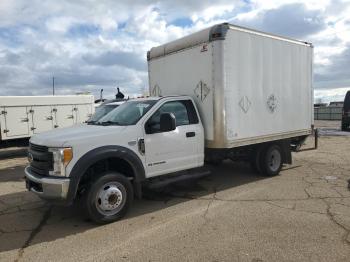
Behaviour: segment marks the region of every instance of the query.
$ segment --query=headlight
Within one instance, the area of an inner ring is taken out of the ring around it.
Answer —
[[[53,156],[53,170],[48,172],[50,175],[55,176],[66,176],[66,168],[69,163],[73,157],[73,153],[72,148],[49,148],[49,152],[52,152]]]

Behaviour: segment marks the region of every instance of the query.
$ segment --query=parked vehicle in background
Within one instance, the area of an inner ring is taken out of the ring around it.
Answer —
[[[350,127],[350,90],[348,91],[347,92],[344,101],[342,113],[342,115],[341,130],[344,131],[349,131]]]
[[[143,186],[160,187],[172,182],[205,175],[210,171],[204,162],[218,164],[225,159],[250,161],[256,171],[265,176],[279,175],[283,163],[292,163],[291,147],[297,147],[312,131],[313,117],[312,61],[313,49],[311,44],[227,24],[220,24],[148,51],[148,67],[150,92],[154,97],[129,100],[97,121],[89,124],[44,133],[31,137],[29,152],[30,165],[25,169],[27,189],[45,199],[70,205],[77,199],[81,200],[89,217],[100,224],[117,220],[125,215],[134,197],[141,198]]]
[[[70,96],[0,96],[0,119],[1,141],[6,141],[15,139],[28,138],[32,135],[57,128],[65,127],[84,122],[94,113],[94,100],[92,95],[74,95]]]
[[[329,103],[328,107],[343,107],[344,106],[344,102],[342,101],[333,101]]]
[[[108,100],[99,105],[100,106],[95,107],[95,112],[87,121],[87,123],[91,123],[96,122],[111,111],[119,106],[125,102],[127,100],[120,99],[116,99],[114,100]]]

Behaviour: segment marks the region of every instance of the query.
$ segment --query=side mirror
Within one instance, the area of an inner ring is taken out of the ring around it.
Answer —
[[[173,113],[162,113],[160,117],[160,131],[163,132],[168,132],[176,129],[176,121],[175,117]]]

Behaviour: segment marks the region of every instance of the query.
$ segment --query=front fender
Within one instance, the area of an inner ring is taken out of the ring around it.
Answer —
[[[135,175],[134,179],[137,185],[145,179],[145,171],[142,162],[138,156],[131,150],[127,148],[120,146],[104,146],[102,147],[96,148],[88,152],[79,159],[75,164],[71,171],[70,176],[71,183],[68,191],[67,200],[68,203],[72,203],[74,201],[78,188],[79,183],[82,177],[88,169],[90,167],[94,164],[101,160],[109,158],[116,157],[124,160],[128,162],[131,166]]]

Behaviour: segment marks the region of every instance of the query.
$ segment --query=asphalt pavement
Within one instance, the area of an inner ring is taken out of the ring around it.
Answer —
[[[318,150],[293,153],[293,165],[286,165],[278,177],[265,178],[253,173],[248,164],[227,161],[215,168],[210,176],[198,180],[179,183],[157,191],[148,191],[143,199],[134,201],[134,205],[125,219],[107,225],[99,226],[86,219],[79,206],[65,207],[51,206],[25,190],[23,169],[27,161],[25,157],[8,157],[0,160],[0,261],[253,261],[350,261],[350,193],[347,180],[350,179],[350,137],[325,135],[320,137]],[[307,146],[311,146],[313,141],[309,138]]]

